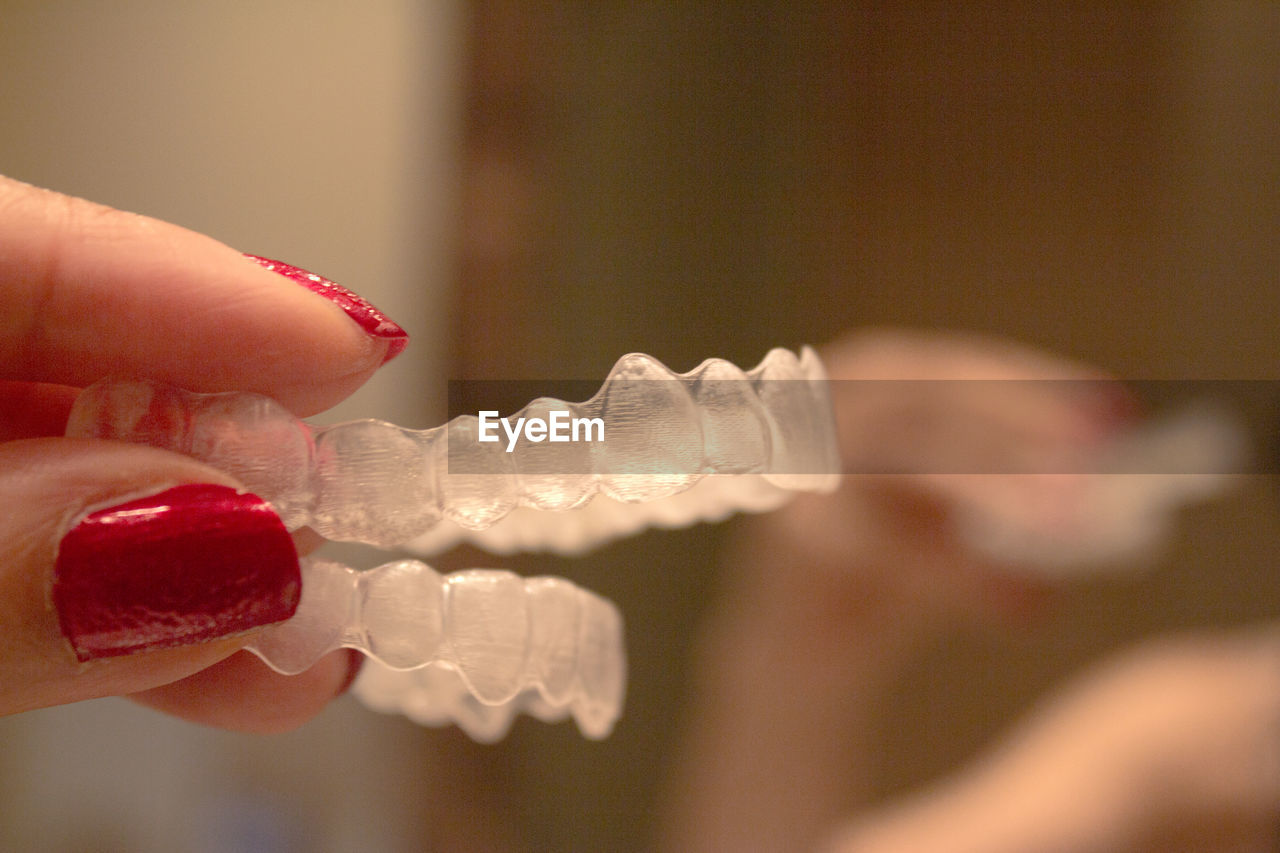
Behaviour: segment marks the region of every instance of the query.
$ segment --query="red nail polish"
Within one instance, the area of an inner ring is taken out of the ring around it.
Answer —
[[[344,649],[347,654],[347,669],[345,677],[334,696],[341,696],[347,693],[358,677],[362,669],[366,656],[362,653],[352,649]]]
[[[384,364],[402,352],[408,344],[408,333],[364,298],[332,281],[287,263],[245,253],[246,258],[268,270],[275,272],[330,300],[336,304],[369,335],[389,340],[389,344]]]
[[[52,595],[62,631],[81,661],[208,641],[289,618],[297,608],[301,589],[300,568],[293,540],[275,512],[261,498],[221,485],[191,484],[91,512],[78,521],[62,539],[55,564]]]

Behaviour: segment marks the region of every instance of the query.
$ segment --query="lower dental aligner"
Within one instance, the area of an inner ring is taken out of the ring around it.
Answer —
[[[509,453],[503,441],[480,442],[479,417],[465,414],[434,430],[410,430],[372,419],[322,427],[305,424],[269,398],[249,393],[198,394],[148,382],[105,380],[83,391],[73,410],[66,434],[150,444],[190,455],[236,476],[246,488],[271,502],[290,530],[308,525],[326,538],[389,547],[412,541],[411,549],[426,554],[466,538],[499,550],[548,548],[570,553],[650,525],[682,526],[744,510],[772,509],[796,490],[832,491],[840,480],[834,421],[823,369],[815,353],[806,346],[798,357],[785,349],[772,349],[757,367],[745,372],[724,360],[709,359],[688,373],[676,374],[648,355],[632,354],[619,359],[598,393],[580,404],[539,397],[508,420],[564,409],[574,418],[601,419],[606,442],[520,443]]]
[[[571,715],[587,738],[607,737],[620,713],[626,683],[622,620],[614,604],[558,577],[523,578],[502,570],[466,570],[442,576],[418,560],[402,560],[361,572],[327,560],[309,558],[303,560],[303,596],[295,617],[265,630],[247,647],[277,671],[292,675],[311,667],[322,655],[339,648],[355,648],[369,657],[353,690],[363,702],[377,710],[403,713],[416,721],[436,725],[455,723],[478,741],[501,739],[517,712],[529,713],[550,723]]]

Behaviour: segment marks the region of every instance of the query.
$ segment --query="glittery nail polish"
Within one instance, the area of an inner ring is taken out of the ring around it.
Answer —
[[[389,344],[384,364],[402,352],[408,344],[407,332],[364,298],[344,287],[328,279],[287,263],[245,253],[246,258],[268,270],[275,272],[335,303],[370,336],[388,340]]]

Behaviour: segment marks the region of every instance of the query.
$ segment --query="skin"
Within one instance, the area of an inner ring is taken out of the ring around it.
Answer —
[[[77,389],[109,373],[143,375],[198,391],[245,390],[268,394],[302,417],[323,410],[356,390],[382,364],[389,342],[364,335],[335,305],[243,260],[236,250],[184,229],[0,178],[0,545],[0,715],[116,694],[183,718],[235,730],[273,733],[301,725],[347,687],[353,670],[351,653],[335,653],[301,676],[282,677],[239,650],[253,635],[80,664],[59,632],[48,596],[56,544],[72,518],[89,506],[188,481],[237,485],[219,471],[156,449],[58,438]],[[1089,443],[1113,428],[1123,401],[1067,399],[1034,387],[1018,406],[994,409],[978,399],[952,399],[925,449],[945,455],[922,464],[919,443],[897,444],[885,411],[838,398],[845,461],[915,462],[917,468],[893,477],[850,477],[836,497],[803,499],[754,527],[733,563],[742,573],[704,639],[703,701],[666,815],[670,849],[798,849],[830,832],[867,784],[857,776],[858,758],[874,748],[867,731],[869,703],[922,633],[959,621],[1032,612],[1046,592],[958,543],[945,525],[949,509],[969,502],[996,509],[1024,506],[1023,496],[982,478],[932,476],[951,452],[1046,451]],[[869,816],[837,836],[833,850],[1042,849],[1052,827],[1063,828],[1061,850],[1134,849],[1153,836],[1158,850],[1229,822],[1245,850],[1264,842],[1280,787],[1275,765],[1256,758],[1274,754],[1280,703],[1275,635],[1152,647],[1096,674],[1048,705],[986,762],[899,807]],[[882,333],[843,342],[827,356],[834,375],[851,378],[1097,378],[1078,366],[991,342]],[[947,434],[958,423],[982,424],[977,433]],[[789,583],[787,566],[804,567],[804,583]],[[765,672],[776,675],[769,691],[756,690]],[[1049,777],[1070,793],[1035,784]],[[1154,692],[1169,701],[1140,702]]]
[[[48,597],[57,541],[73,518],[86,508],[162,487],[194,482],[238,485],[224,474],[177,455],[149,448],[59,437],[78,389],[108,374],[145,376],[197,391],[249,390],[274,397],[300,417],[327,409],[361,386],[383,362],[389,342],[366,335],[335,304],[245,260],[238,251],[205,236],[169,224],[0,178],[0,505],[0,625],[6,626],[6,642],[0,646],[0,715],[109,695],[124,695],[182,718],[231,729],[260,732],[289,730],[308,720],[347,687],[355,668],[353,653],[337,652],[296,678],[278,675],[240,649],[253,634],[190,646],[80,664],[59,631]]]
[[[1049,853],[1156,853],[1169,850],[1256,853],[1275,850],[1277,804],[1280,800],[1280,628],[1268,626],[1214,635],[1190,635],[1152,640],[1091,669],[1045,701],[994,749],[961,772],[889,808],[866,814],[838,832],[822,853],[1013,853],[1032,849]]]

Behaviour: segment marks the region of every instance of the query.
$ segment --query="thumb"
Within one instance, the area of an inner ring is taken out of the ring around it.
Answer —
[[[123,695],[170,683],[210,666],[244,646],[252,629],[288,618],[296,608],[300,593],[299,563],[291,536],[267,503],[238,489],[230,477],[184,457],[151,448],[94,440],[34,439],[0,444],[0,694],[0,715],[109,695]]]

